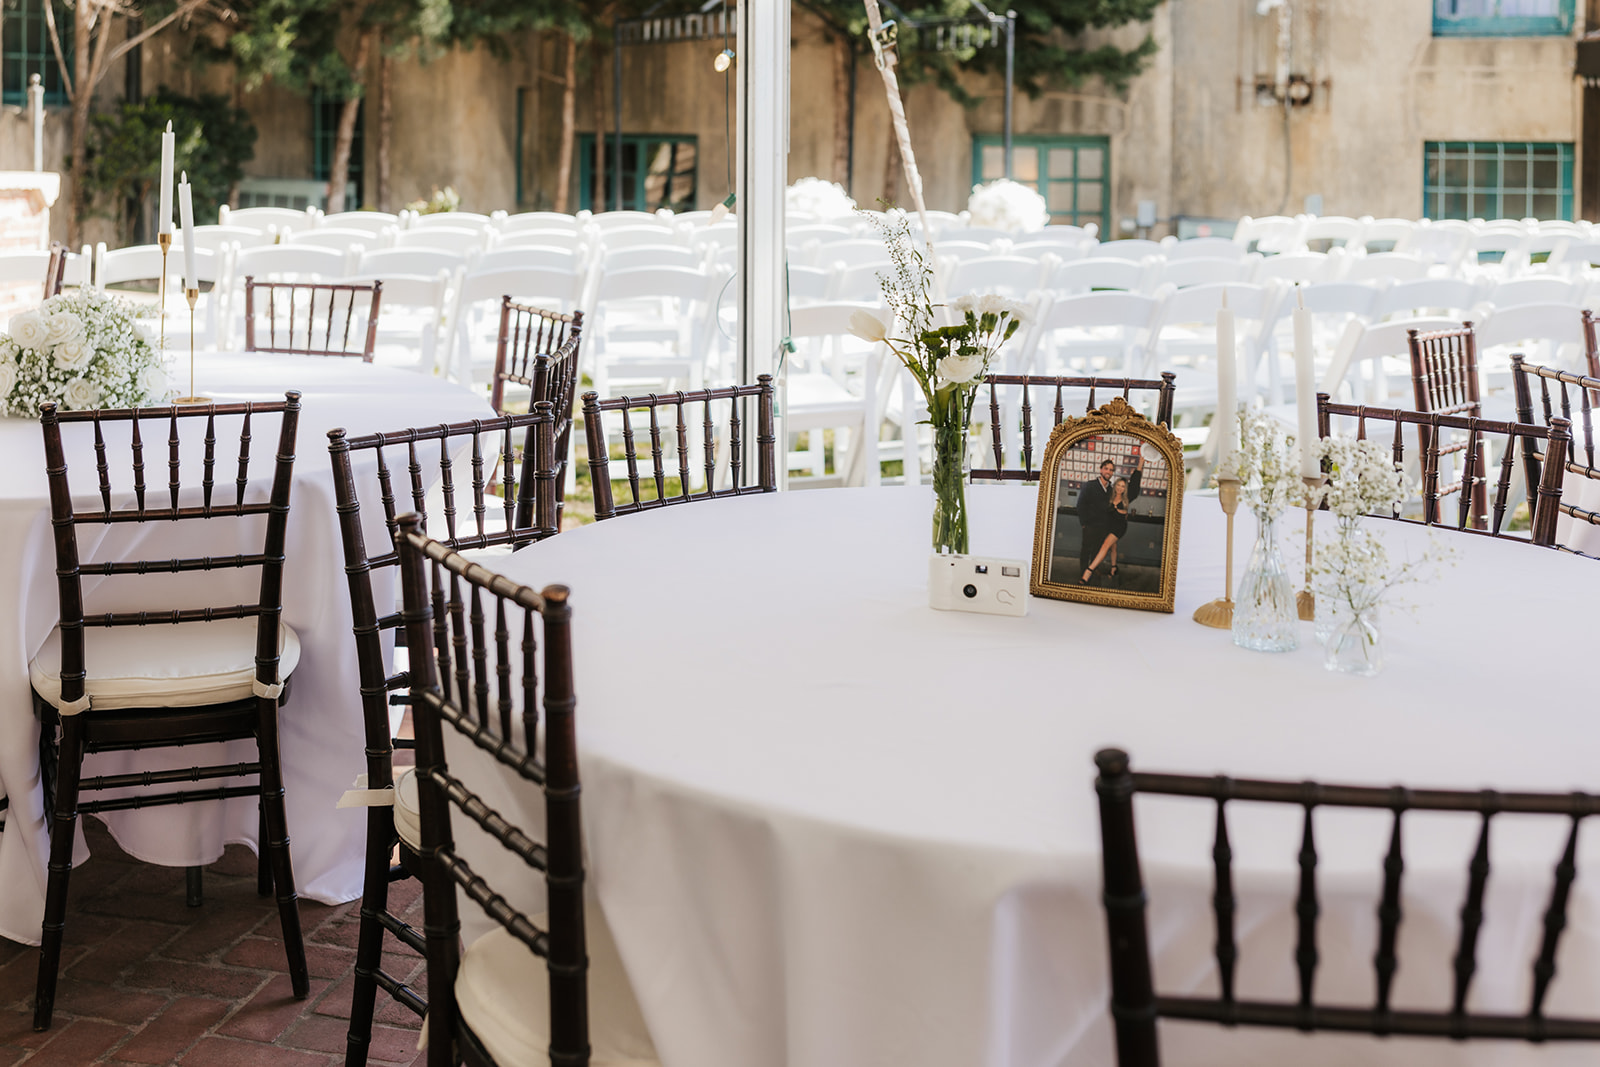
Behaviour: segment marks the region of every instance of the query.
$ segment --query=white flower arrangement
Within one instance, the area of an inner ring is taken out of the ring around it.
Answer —
[[[144,406],[166,398],[170,385],[161,355],[136,326],[134,307],[119,298],[94,290],[79,290],[52,297],[35,310],[12,317],[8,333],[0,336],[0,416],[36,418],[41,404],[51,400],[70,410],[104,407],[122,408]]]
[[[1261,411],[1242,409],[1240,413],[1241,429],[1240,446],[1216,472],[1216,477],[1235,477],[1240,483],[1240,499],[1262,520],[1269,521],[1277,518],[1288,506],[1302,504],[1305,499],[1305,489],[1299,467],[1299,454],[1294,435],[1287,433],[1280,422]]]
[[[789,186],[786,192],[786,209],[791,212],[807,213],[821,219],[834,219],[849,216],[855,211],[857,205],[842,186],[817,177],[805,177]]]
[[[1049,224],[1050,216],[1045,198],[1032,187],[1007,179],[1001,179],[988,183],[974,186],[968,204],[969,226],[997,229],[1009,232],[1033,232],[1041,230]]]
[[[1321,441],[1320,454],[1329,473],[1326,483],[1318,492],[1318,501],[1341,520],[1357,520],[1364,516],[1392,512],[1406,495],[1402,471],[1395,464],[1391,450],[1374,441],[1341,436],[1330,436]]]

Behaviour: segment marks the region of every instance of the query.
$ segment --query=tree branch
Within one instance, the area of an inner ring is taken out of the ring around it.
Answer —
[[[113,62],[122,55],[141,44],[146,40],[179,18],[207,4],[207,0],[186,0],[179,7],[165,17],[136,35],[119,44],[106,59],[107,63]]]
[[[43,4],[45,19],[53,51],[56,57],[64,89],[69,102],[75,102],[75,91],[61,45],[54,15],[54,0],[46,0]]]

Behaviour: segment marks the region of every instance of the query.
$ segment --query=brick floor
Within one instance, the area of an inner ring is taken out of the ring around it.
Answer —
[[[205,904],[196,910],[185,907],[183,871],[139,863],[122,853],[97,819],[84,820],[93,859],[73,878],[60,985],[52,1030],[39,1035],[30,1028],[38,950],[0,939],[0,1066],[174,1065],[185,1067],[331,1067],[342,1062],[353,977],[357,903],[331,907],[302,900],[301,914],[312,981],[308,999],[291,999],[275,904],[256,895],[256,860],[249,850],[235,845],[205,872]],[[415,1049],[419,1020],[381,994],[370,1062],[376,1067],[418,1063],[425,1057]],[[391,942],[385,968],[423,985],[421,958]],[[395,885],[391,904],[420,926],[421,900],[415,881]]]

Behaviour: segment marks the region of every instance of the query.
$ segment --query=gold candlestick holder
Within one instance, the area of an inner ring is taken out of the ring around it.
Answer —
[[[195,308],[199,294],[199,288],[186,287],[185,295],[190,311],[190,332],[189,336],[190,358],[190,395],[176,398],[174,404],[209,404],[214,402],[211,397],[195,395]]]
[[[158,285],[159,329],[159,352],[164,361],[165,351],[165,326],[167,291],[167,278],[168,258],[173,239],[172,232],[158,233],[158,243],[161,254],[161,274]]]
[[[1239,500],[1240,481],[1236,478],[1218,475],[1218,499],[1226,516],[1226,532],[1225,597],[1208,602],[1195,610],[1193,620],[1205,626],[1222,629],[1232,629],[1234,603],[1232,599],[1234,518]]]
[[[1315,621],[1315,600],[1311,587],[1314,552],[1314,515],[1320,504],[1320,490],[1326,480],[1324,474],[1313,476],[1303,476],[1303,483],[1306,489],[1306,535],[1304,588],[1296,594],[1297,616],[1303,621]]]

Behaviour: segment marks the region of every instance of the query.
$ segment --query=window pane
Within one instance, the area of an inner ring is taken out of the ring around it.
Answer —
[[[1443,160],[1443,181],[1445,185],[1459,188],[1466,186],[1468,179],[1468,162],[1464,157],[1447,155]]]
[[[1073,192],[1073,182],[1052,182],[1049,184],[1048,207],[1054,213],[1072,211],[1074,207]]]
[[[1559,163],[1554,160],[1545,160],[1541,159],[1535,161],[1532,166],[1532,178],[1531,187],[1543,190],[1552,190],[1558,188],[1560,183],[1559,168]]]
[[[1430,152],[1425,159],[1425,185],[1437,185],[1441,177],[1441,162],[1438,153]]]
[[[36,72],[41,74],[47,104],[65,104],[66,97],[54,51],[50,44],[42,0],[4,0],[3,21],[0,25],[0,85],[5,103],[26,105],[29,77]],[[70,64],[73,55],[72,44],[73,13],[58,1],[55,8],[56,24],[61,37],[62,49]]]
[[[1004,177],[1004,145],[985,145],[982,149],[982,178],[986,181]]]
[[[1533,217],[1540,219],[1558,219],[1562,217],[1558,196],[1551,194],[1540,194],[1532,197],[1530,203],[1529,214]]]
[[[1499,0],[1499,13],[1503,16],[1534,16],[1552,17],[1560,15],[1559,0]]]
[[[1519,189],[1526,188],[1528,184],[1529,167],[1526,159],[1507,158],[1503,164],[1502,175],[1502,184],[1509,189]]]
[[[1102,208],[1102,199],[1103,185],[1099,183],[1085,183],[1077,185],[1077,206],[1080,211],[1099,213]]]
[[[1079,150],[1077,155],[1078,175],[1079,179],[1098,179],[1102,177],[1103,165],[1103,150],[1099,148],[1085,148]]]
[[[1472,186],[1479,189],[1493,188],[1497,183],[1495,174],[1497,161],[1492,158],[1477,157],[1471,160],[1470,166]]]
[[[1050,149],[1048,155],[1048,176],[1056,179],[1069,178],[1074,175],[1074,150],[1068,148],[1064,149]]]
[[[1039,155],[1038,148],[1030,147],[1013,147],[1013,179],[1019,182],[1030,183],[1036,183],[1039,177],[1038,172]]]
[[[1468,217],[1475,218],[1492,219],[1500,216],[1496,209],[1495,198],[1492,194],[1481,191],[1477,191],[1469,196],[1470,212]]]
[[[1442,218],[1455,218],[1462,219],[1471,217],[1468,213],[1467,195],[1463,192],[1448,191],[1442,197],[1444,207],[1438,216]]]

